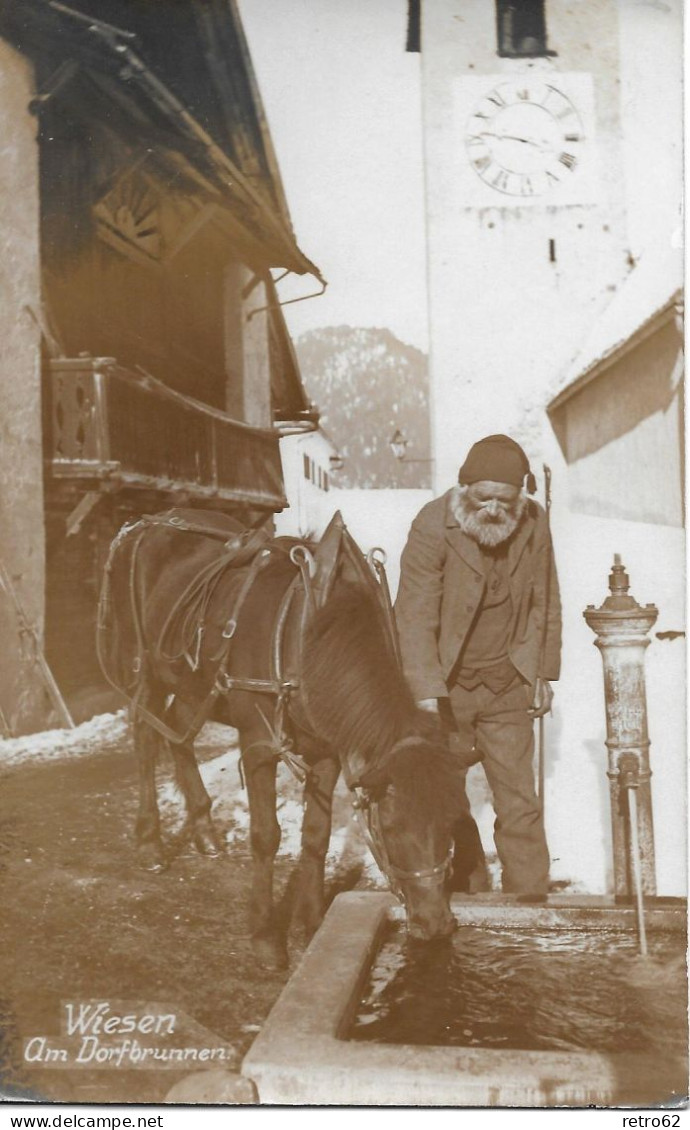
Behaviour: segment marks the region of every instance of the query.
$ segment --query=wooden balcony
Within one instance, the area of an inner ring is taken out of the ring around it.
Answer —
[[[278,436],[273,430],[250,427],[231,418],[220,411],[174,391],[152,377],[124,369],[111,358],[51,359],[47,409],[47,457],[53,479],[79,481],[90,490],[96,482],[106,482],[114,489],[129,487],[184,495],[195,500],[230,501],[278,510],[286,506]]]

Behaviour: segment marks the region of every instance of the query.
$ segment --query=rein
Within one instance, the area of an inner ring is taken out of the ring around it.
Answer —
[[[452,863],[453,853],[452,844],[443,860],[429,868],[418,870],[405,870],[397,867],[391,861],[380,817],[380,805],[366,788],[353,782],[345,780],[352,795],[352,805],[366,844],[382,874],[387,878],[391,891],[404,906],[406,901],[400,881],[436,879],[438,883],[444,881]],[[379,770],[393,760],[401,750],[410,746],[424,743],[424,739],[412,735],[397,741],[372,768]]]

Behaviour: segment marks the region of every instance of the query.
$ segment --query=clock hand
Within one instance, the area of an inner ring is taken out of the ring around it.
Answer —
[[[537,141],[527,138],[519,137],[514,135],[500,134],[496,134],[495,137],[500,140],[509,140],[518,142],[523,144],[527,144],[544,152],[548,151],[551,147],[547,145],[541,144]]]
[[[538,149],[542,152],[548,152],[552,147],[549,145],[541,144],[537,141],[528,138],[520,137],[514,135],[502,134],[491,131],[485,131],[475,136],[482,138],[491,138],[499,141],[504,140],[515,141],[523,144],[527,144]]]

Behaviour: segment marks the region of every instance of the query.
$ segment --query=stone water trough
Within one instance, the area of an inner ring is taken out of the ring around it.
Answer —
[[[676,1055],[658,1052],[601,1054],[587,1051],[542,1051],[494,1048],[381,1044],[347,1038],[369,971],[391,922],[400,919],[402,912],[391,895],[364,891],[342,894],[335,899],[324,922],[244,1060],[241,1073],[254,1082],[261,1105],[508,1107],[613,1107],[679,1104],[687,1094],[687,1060],[682,1046]],[[603,897],[551,896],[544,907],[518,905],[505,896],[454,897],[452,907],[460,924],[526,930],[635,930],[634,910]],[[678,932],[681,953],[687,916],[684,907],[657,905],[647,909],[648,930]]]

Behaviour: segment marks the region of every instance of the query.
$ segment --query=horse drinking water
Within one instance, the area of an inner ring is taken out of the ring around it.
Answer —
[[[194,737],[210,718],[237,728],[249,804],[252,881],[250,917],[253,946],[259,963],[273,968],[287,963],[286,941],[273,903],[273,867],[281,836],[276,813],[276,767],[281,758],[304,780],[305,804],[293,916],[310,936],[322,918],[324,898],[324,867],[331,829],[332,795],[340,770],[364,816],[365,833],[377,862],[405,906],[410,935],[423,940],[444,936],[455,928],[445,888],[459,780],[444,739],[429,716],[417,710],[399,666],[384,574],[375,575],[337,515],[313,550],[298,541],[245,530],[225,515],[194,510],[174,510],[125,526],[111,545],[99,610],[99,657],[108,680],[129,698],[140,777],[140,806],[135,830],[140,863],[151,871],[168,865],[160,833],[155,776],[157,753],[168,745],[186,810],[186,831],[200,852],[212,856],[223,850],[210,816],[211,803],[195,762]]]

